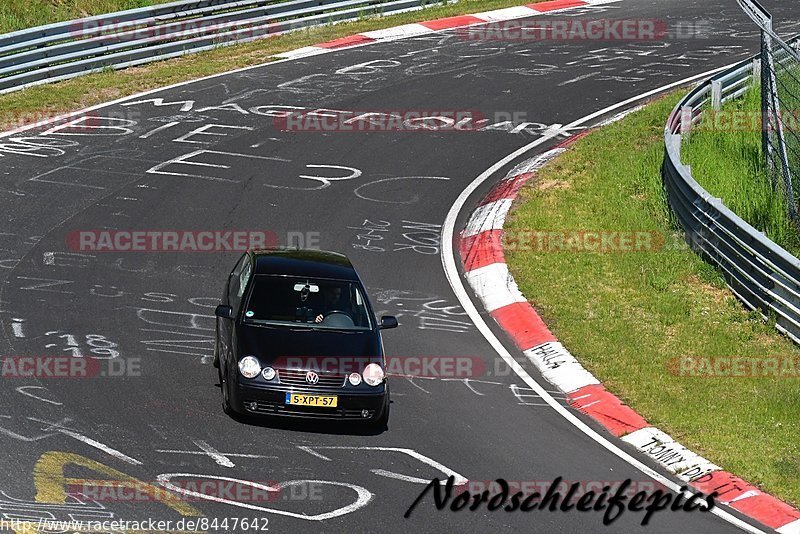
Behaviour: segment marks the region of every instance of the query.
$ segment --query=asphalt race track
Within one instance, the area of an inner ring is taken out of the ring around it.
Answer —
[[[0,441],[6,461],[0,476],[1,509],[65,517],[181,520],[182,513],[217,518],[267,517],[272,532],[460,531],[477,532],[514,528],[526,532],[729,532],[737,529],[711,514],[661,512],[641,528],[642,515],[628,512],[606,529],[600,513],[436,511],[430,496],[405,520],[403,514],[429,480],[453,472],[472,481],[541,481],[632,481],[652,489],[653,481],[581,433],[528,391],[504,365],[460,308],[442,270],[438,236],[444,218],[457,196],[475,177],[509,153],[585,115],[659,87],[743,59],[759,44],[754,27],[733,1],[624,1],[606,6],[574,10],[551,17],[634,18],[704,23],[712,32],[699,38],[632,43],[474,41],[455,31],[371,45],[255,68],[169,89],[91,112],[93,118],[30,130],[0,144],[1,197],[0,260],[3,355],[110,355],[118,351],[115,376],[74,379],[9,379],[1,390]],[[74,231],[107,230],[263,230],[275,233],[282,244],[297,243],[348,253],[366,283],[377,312],[397,315],[402,326],[383,335],[389,356],[471,356],[484,362],[473,383],[437,377],[391,380],[393,401],[388,431],[373,434],[351,428],[239,423],[222,413],[216,369],[212,367],[215,306],[238,253],[76,252],[66,245]],[[256,510],[198,498],[169,506],[157,501],[108,499],[56,506],[64,475],[74,490],[81,480],[115,476],[109,468],[158,486],[158,477],[175,481],[217,476],[282,487],[271,499],[246,502]],[[270,113],[294,108],[344,110],[473,110],[492,118],[483,130],[458,132],[281,132]],[[769,2],[782,31],[790,34],[800,15],[786,3]],[[536,148],[542,151],[565,139],[562,134]]]

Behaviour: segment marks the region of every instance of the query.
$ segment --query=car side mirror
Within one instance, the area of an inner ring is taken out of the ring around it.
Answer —
[[[234,317],[232,307],[224,304],[221,304],[216,307],[215,312],[215,316],[225,319],[233,319]]]
[[[382,316],[381,319],[380,329],[390,329],[398,327],[398,322],[395,316]]]

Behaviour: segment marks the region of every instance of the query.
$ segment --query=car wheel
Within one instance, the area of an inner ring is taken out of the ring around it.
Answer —
[[[233,408],[230,403],[229,392],[227,383],[224,378],[221,366],[218,370],[218,374],[220,383],[222,400],[222,406],[224,413],[234,418],[237,414]]]
[[[385,406],[382,412],[377,418],[373,420],[373,427],[377,430],[384,430],[388,428],[388,423],[390,411],[390,404],[391,404],[389,396],[387,392],[387,396]]]

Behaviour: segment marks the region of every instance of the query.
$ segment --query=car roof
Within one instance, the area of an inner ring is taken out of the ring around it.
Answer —
[[[256,275],[282,275],[336,279],[352,281],[360,281],[356,271],[347,257],[338,253],[327,251],[303,249],[266,249],[250,251],[253,255]]]

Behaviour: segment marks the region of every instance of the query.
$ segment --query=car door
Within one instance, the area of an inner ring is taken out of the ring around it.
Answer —
[[[217,329],[218,349],[220,360],[223,365],[228,359],[233,346],[233,338],[234,326],[238,316],[241,298],[239,297],[241,274],[246,264],[250,264],[248,254],[244,254],[239,260],[229,276],[222,299],[222,303],[229,306],[233,309],[233,320],[220,318],[218,316],[216,325]]]
[[[242,319],[244,313],[243,306],[243,298],[253,271],[252,261],[250,255],[245,255],[240,272],[234,277],[237,279],[231,282],[230,293],[228,298],[233,311],[234,319],[227,324],[231,330],[229,338],[230,342],[229,352],[232,357],[237,363],[240,356],[237,351],[238,343],[236,326]]]

